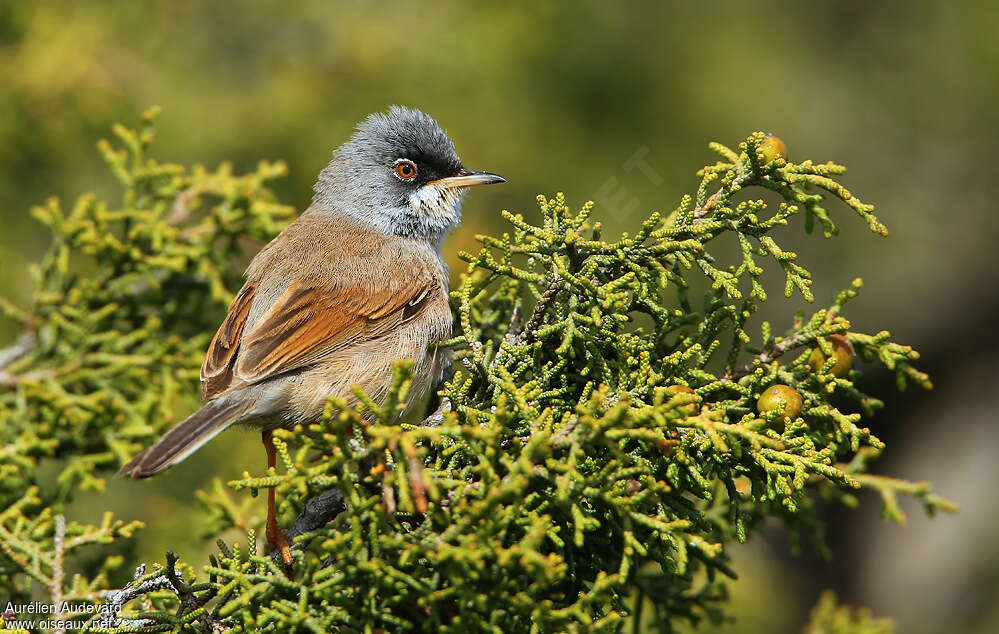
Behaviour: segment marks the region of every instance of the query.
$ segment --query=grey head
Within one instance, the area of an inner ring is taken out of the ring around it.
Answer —
[[[420,238],[439,246],[447,232],[459,223],[462,199],[468,187],[505,181],[496,174],[465,169],[450,139],[433,118],[420,111],[393,105],[386,113],[374,113],[360,123],[349,141],[335,150],[333,160],[320,172],[310,213],[345,213],[385,234]]]

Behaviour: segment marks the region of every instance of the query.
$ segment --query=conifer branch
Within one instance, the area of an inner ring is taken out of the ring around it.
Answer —
[[[36,339],[33,332],[28,331],[22,334],[14,344],[0,351],[0,370],[4,370],[12,363],[25,356],[34,350],[36,346]]]
[[[63,622],[63,597],[65,544],[66,530],[66,522],[64,514],[60,514],[55,517],[54,527],[51,582],[48,586],[48,590],[55,608],[54,621]],[[60,632],[65,632],[65,627],[58,627],[53,631]]]
[[[30,330],[23,333],[14,344],[0,351],[0,385],[10,387],[18,384],[24,379],[20,376],[5,371],[10,365],[34,351],[37,345],[37,341],[34,333]]]
[[[540,328],[546,314],[563,286],[563,278],[556,272],[552,274],[551,281],[546,289],[539,298],[526,325],[519,335],[518,340],[529,344],[533,340],[536,331]]]
[[[103,590],[98,594],[104,600],[108,613],[112,619],[111,627],[114,628],[126,625],[134,627],[141,627],[154,624],[152,619],[122,619],[117,616],[122,612],[127,603],[139,597],[161,590],[173,591],[174,587],[164,572],[150,578],[146,578],[146,564],[142,563],[137,566],[132,580],[122,588],[117,590]]]
[[[807,333],[799,331],[773,344],[754,358],[731,372],[723,375],[719,380],[726,381],[736,381],[752,372],[755,368],[766,365],[777,359],[787,352],[806,343],[809,338]]]
[[[250,474],[198,497],[215,536],[236,527],[246,532],[246,543],[221,541],[208,563],[183,568],[170,552],[165,567],[148,576],[141,565],[127,587],[110,591],[111,567],[86,574],[72,568],[81,547],[95,551],[132,538],[141,525],[106,517],[97,525],[77,524],[55,512],[81,491],[102,490],[106,476],[175,421],[177,395],[194,394],[203,350],[243,276],[234,255],[246,239],[268,240],[292,217],[266,186],[286,168],[265,162],[246,175],[160,164],[148,156],[154,112],[141,132],[115,127],[116,141],[99,147],[123,190],[121,207],[84,196],[66,208],[54,199],[32,211],[54,236],[52,251],[39,263],[32,306],[17,317],[32,326],[0,359],[0,582],[23,596],[37,587],[66,600],[103,596],[114,610],[113,631],[215,630],[444,631],[459,622],[464,630],[523,631],[617,630],[630,615],[626,597],[638,587],[666,632],[723,614],[728,545],[750,539],[767,518],[778,517],[797,531],[821,537],[813,500],[834,490],[845,500],[858,486],[880,492],[887,517],[898,520],[897,496],[912,495],[930,512],[954,508],[924,484],[868,474],[868,463],[886,448],[863,424],[881,404],[865,393],[858,368],[835,369],[833,334],[905,382],[931,386],[914,366],[919,354],[888,335],[854,332],[839,313],[860,282],[776,339],[765,321],[753,337],[748,326],[764,292],[764,260],[779,265],[786,291],[811,301],[811,274],[773,231],[803,213],[807,231],[816,220],[827,237],[837,232],[825,197],[839,200],[878,234],[886,232],[872,210],[836,181],[845,168],[831,163],[791,163],[762,132],[750,135],[737,149],[711,144],[721,159],[698,172],[699,184],[669,215],[650,214],[633,233],[603,237],[591,202],[573,210],[563,194],[539,198],[540,223],[504,211],[512,229],[500,237],[482,236],[479,253],[460,255],[470,265],[455,292],[457,337],[440,345],[456,351],[455,372],[439,386],[440,406],[418,425],[400,423],[409,386],[406,365],[395,367],[395,381],[381,402],[358,394],[359,407],[332,402],[320,422],[277,433],[283,473]],[[283,513],[299,514],[287,533],[296,547],[293,580],[257,545],[254,491],[279,486]],[[726,234],[736,237],[741,257],[732,267],[718,264],[711,243]],[[784,199],[773,211],[750,194],[761,187]],[[822,619],[839,622],[843,613],[823,602]],[[61,466],[55,478],[38,470],[42,459]],[[538,298],[525,324],[520,306],[527,296]],[[810,348],[815,352],[790,358],[789,351]],[[725,356],[725,372],[715,371],[717,356]],[[774,392],[784,398],[775,405],[763,397]],[[82,258],[92,266],[70,270]]]

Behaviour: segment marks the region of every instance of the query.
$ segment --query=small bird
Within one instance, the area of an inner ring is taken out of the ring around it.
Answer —
[[[185,459],[220,432],[236,424],[261,428],[269,468],[276,465],[271,430],[319,420],[330,395],[354,401],[352,386],[356,385],[377,402],[384,398],[392,382],[392,362],[413,360],[411,403],[439,379],[442,363],[433,344],[452,335],[452,315],[449,308],[447,269],[441,250],[445,235],[459,223],[462,200],[468,187],[506,181],[499,174],[464,169],[450,138],[430,116],[413,109],[397,106],[362,121],[349,141],[335,150],[332,161],[319,173],[311,206],[252,259],[245,280],[209,347],[201,369],[203,407],[175,426],[155,443],[121,468],[117,475],[137,479],[148,478]],[[273,488],[268,491],[267,540],[280,551],[287,566],[292,562],[288,543],[276,522]]]

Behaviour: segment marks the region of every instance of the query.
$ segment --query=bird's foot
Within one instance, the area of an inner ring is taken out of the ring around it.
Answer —
[[[266,529],[266,536],[268,543],[271,547],[280,550],[281,556],[286,567],[291,568],[293,561],[289,544],[284,533],[277,524],[276,520],[274,521],[268,521]]]

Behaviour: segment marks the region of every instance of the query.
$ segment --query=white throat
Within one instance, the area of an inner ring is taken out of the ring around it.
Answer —
[[[458,223],[460,216],[460,208],[466,190],[462,188],[454,188],[442,187],[433,183],[429,183],[414,191],[408,198],[409,206],[413,212],[427,216],[431,223],[436,225],[445,226],[449,229]]]

